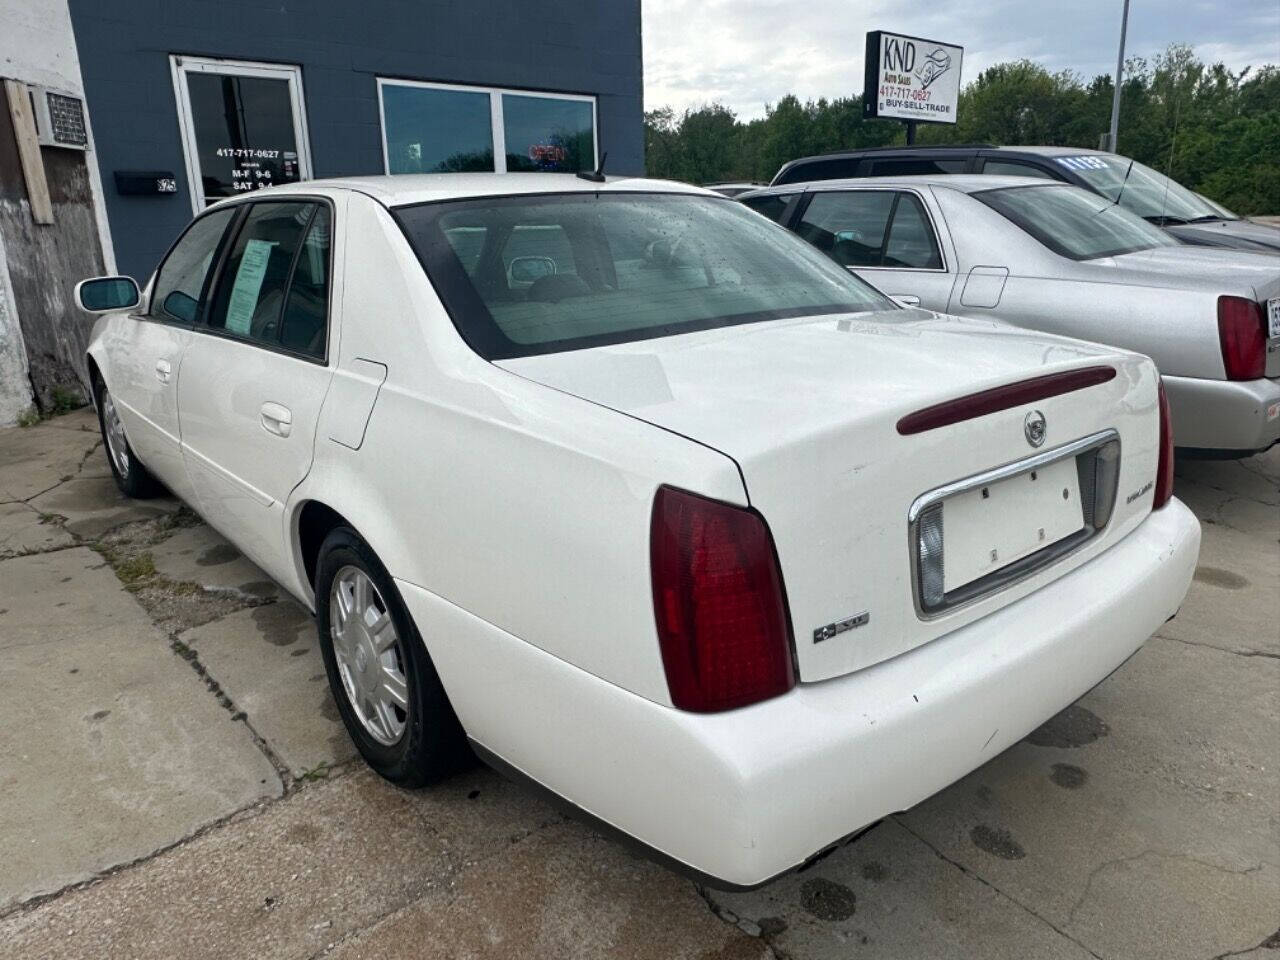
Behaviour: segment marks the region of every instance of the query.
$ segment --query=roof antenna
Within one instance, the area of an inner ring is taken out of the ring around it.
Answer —
[[[591,182],[602,183],[606,181],[604,173],[604,169],[608,154],[606,150],[601,156],[599,164],[595,171],[580,171],[576,173],[577,177]]]

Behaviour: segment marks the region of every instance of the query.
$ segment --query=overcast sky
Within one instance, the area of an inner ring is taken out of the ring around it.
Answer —
[[[1114,71],[1122,0],[1075,0],[1053,3],[1025,0],[925,0],[911,3],[861,0],[643,0],[645,109],[668,105],[678,110],[717,100],[745,119],[763,116],[765,106],[791,91],[804,100],[861,93],[865,32],[880,28],[964,46],[962,82],[968,82],[993,63],[1025,57],[1042,63],[1051,70],[1072,69],[1088,77]],[[1175,42],[1190,43],[1204,61],[1224,61],[1234,71],[1247,65],[1280,62],[1280,0],[1131,0],[1127,54],[1149,57]]]

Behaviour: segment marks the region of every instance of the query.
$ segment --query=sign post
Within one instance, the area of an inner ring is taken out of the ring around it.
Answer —
[[[892,118],[905,120],[907,144],[914,144],[917,123],[956,123],[963,51],[962,47],[932,40],[880,31],[870,31],[866,36],[864,80],[864,118]]]

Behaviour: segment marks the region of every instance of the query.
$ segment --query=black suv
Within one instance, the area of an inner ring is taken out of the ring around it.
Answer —
[[[975,145],[887,147],[801,158],[783,165],[769,186],[822,180],[890,176],[974,173],[1028,176],[1067,182],[1091,190],[1161,226],[1186,243],[1243,249],[1259,252],[1280,253],[1280,228],[1242,219],[1150,168],[1117,154],[1072,147]]]

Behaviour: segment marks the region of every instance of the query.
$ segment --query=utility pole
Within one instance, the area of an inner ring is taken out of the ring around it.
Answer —
[[[1129,6],[1129,0],[1124,0],[1120,38],[1119,50],[1116,68],[1112,110],[1107,148],[1113,152],[1117,149],[1118,126],[1125,47]]]

